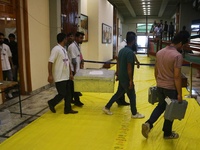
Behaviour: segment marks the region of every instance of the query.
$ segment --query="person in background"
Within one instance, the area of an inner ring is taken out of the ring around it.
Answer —
[[[151,27],[150,32],[150,33],[154,33],[154,29],[155,29],[157,23],[156,22],[155,20]]]
[[[54,113],[56,113],[55,106],[64,98],[65,103],[64,104],[64,114],[74,114],[79,112],[74,110],[71,107],[71,98],[70,85],[69,80],[72,79],[73,79],[73,77],[70,66],[70,62],[66,49],[64,48],[67,42],[67,39],[66,34],[62,33],[59,33],[57,36],[57,42],[58,44],[51,50],[51,54],[49,58],[48,67],[48,74],[49,74],[48,78],[48,82],[51,83],[55,82],[55,84],[58,94],[52,99],[48,101],[48,105],[50,110]]]
[[[3,80],[12,81],[13,81],[13,75],[12,71],[13,65],[12,58],[12,54],[8,45],[4,44],[4,34],[2,33],[0,33],[0,44],[1,60],[2,66],[3,76]],[[8,98],[12,98],[13,97],[12,92],[12,90],[9,90],[8,94],[7,92]]]
[[[162,38],[162,34],[163,30],[161,24],[158,24],[155,28],[154,30],[156,38],[159,40],[163,39]]]
[[[166,20],[164,24],[163,35],[163,39],[166,40],[167,40],[168,27],[167,21]]]
[[[69,45],[73,43],[74,41],[74,34],[71,32],[67,34],[67,39],[66,50],[68,50]]]
[[[183,36],[184,34],[184,38],[185,36],[188,40],[189,42],[190,40],[190,33],[186,30],[186,26],[183,26],[181,31],[180,32]],[[191,50],[189,50],[185,47],[188,47],[188,43],[184,45],[186,46],[180,50],[178,51],[183,54],[183,57],[185,57],[185,54],[188,53],[193,53],[193,51]]]
[[[13,71],[12,69],[13,73],[13,79],[14,81],[18,81],[18,70],[19,66],[18,61],[18,49],[17,42],[15,40],[15,36],[12,32],[11,35],[10,33],[8,37],[9,39],[9,46],[12,53]]]
[[[135,58],[134,54],[132,50],[132,47],[135,42],[136,39],[135,34],[134,32],[128,32],[126,37],[127,45],[122,49],[121,49],[118,56],[117,67],[116,76],[117,74],[117,80],[119,80],[118,89],[117,91],[112,97],[102,110],[103,110],[104,113],[108,115],[112,115],[112,113],[110,110],[111,107],[114,102],[116,102],[117,99],[122,96],[126,93],[129,98],[130,102],[131,112],[132,113],[131,117],[134,118],[144,118],[144,115],[138,113],[136,106],[136,98],[135,89],[133,81],[134,67]]]
[[[168,33],[168,38],[170,42],[172,40],[174,36],[175,28],[172,22],[170,22]]]
[[[161,36],[161,40],[163,36],[164,27],[163,20],[160,20],[160,24],[159,22],[161,28],[160,32]]]
[[[3,43],[7,45],[9,45],[9,40],[8,39],[4,37],[4,39]],[[5,35],[4,34],[4,36],[5,36]]]
[[[158,51],[156,55],[155,72],[155,77],[157,85],[157,94],[159,101],[158,105],[157,106],[153,111],[150,117],[146,122],[142,124],[142,135],[146,138],[148,138],[148,135],[150,131],[153,127],[153,125],[158,119],[165,110],[167,104],[165,100],[166,97],[169,97],[171,99],[176,99],[180,102],[182,102],[182,87],[181,70],[183,59],[182,54],[181,54],[177,51],[182,48],[188,41],[188,40],[183,34],[179,33],[173,39],[171,44],[162,49]],[[163,127],[162,129],[164,133],[163,137],[165,138],[163,139],[175,139],[179,137],[179,134],[173,131],[172,130],[173,121],[172,121],[165,119],[164,122]]]
[[[78,32],[75,34],[75,38],[74,42],[71,43],[68,48],[69,57],[71,61],[71,68],[74,76],[79,70],[84,68],[84,62],[80,47],[80,44],[82,44],[84,37],[84,33],[80,32]],[[72,90],[75,91],[71,94],[73,94],[74,102],[73,100],[74,105],[79,106],[83,106],[84,104],[80,101],[80,97],[79,96],[81,95],[80,92]],[[72,84],[74,90],[74,83],[73,85]]]
[[[150,32],[150,33],[154,33],[152,34],[153,36],[154,39],[155,37],[155,32],[154,31],[157,25],[156,19],[152,25]]]
[[[186,30],[186,26],[183,26],[181,31],[179,32],[182,34],[189,40],[190,36],[190,33]]]

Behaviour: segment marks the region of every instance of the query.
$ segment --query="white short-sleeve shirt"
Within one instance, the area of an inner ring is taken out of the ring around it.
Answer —
[[[118,48],[118,52],[127,45],[126,39],[125,39],[119,44]]]
[[[54,81],[57,82],[68,80],[69,80],[70,71],[69,66],[70,63],[68,62],[71,60],[69,60],[67,52],[65,48],[58,44],[59,45],[57,45],[51,50],[51,54],[49,58],[49,62],[53,63],[52,74],[53,72]]]
[[[81,55],[80,48],[76,42],[73,42],[73,43],[69,45],[68,49],[69,57],[72,63],[72,59],[76,59],[76,71],[77,73],[80,68],[81,59]],[[71,70],[74,71],[74,68],[72,64],[71,65]]]
[[[0,47],[1,51],[1,55],[2,69],[4,71],[12,69],[11,68],[10,62],[9,61],[9,57],[12,57],[12,54],[8,45],[4,44],[3,43]]]

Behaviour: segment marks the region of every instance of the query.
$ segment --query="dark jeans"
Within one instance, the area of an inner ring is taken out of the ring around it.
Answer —
[[[10,70],[3,71],[3,80],[9,81],[13,81],[13,76],[11,68]],[[12,91],[10,90],[13,88],[7,88],[5,93],[7,94]]]
[[[72,96],[73,94],[72,100],[74,97],[74,103],[79,103],[80,101],[80,96],[79,98],[80,92],[76,91],[75,93],[74,88],[74,82],[73,80],[71,84],[72,86]],[[72,71],[73,75],[75,75],[74,71],[73,73]]]
[[[79,98],[80,92],[75,92],[74,89],[74,81],[72,80],[70,80],[70,84],[71,90],[70,91],[72,96],[71,99],[72,102],[74,98],[74,102],[77,103],[75,102],[80,102],[80,96]]]
[[[134,86],[133,89],[128,89],[128,85],[123,83],[119,82],[118,86],[118,90],[117,91],[112,97],[108,103],[107,103],[105,107],[109,109],[110,109],[110,108],[114,102],[124,95],[126,93],[130,101],[130,105],[132,114],[135,115],[137,113],[136,104],[136,97],[135,90]]]
[[[19,66],[18,65],[14,65],[13,68],[13,81],[18,81],[18,70]]]
[[[120,105],[121,104],[126,103],[125,98],[125,94],[123,94],[120,98],[116,100],[116,103]]]
[[[7,70],[3,71],[3,80],[12,81],[13,81],[13,76],[11,68],[10,70]]]
[[[157,120],[160,116],[165,110],[166,108],[166,104],[165,99],[167,96],[172,99],[177,99],[177,91],[175,90],[166,89],[158,87],[157,88],[157,94],[159,101],[158,105],[157,106],[153,111],[150,117],[147,121],[150,125],[150,129],[151,128],[153,127],[153,123],[157,121]],[[164,122],[162,131],[163,129],[164,133],[164,136],[170,136],[172,132],[172,127],[173,121],[167,120],[165,118]]]
[[[69,112],[71,109],[71,99],[70,84],[70,80],[65,80],[67,81],[56,82],[55,85],[58,93],[54,98],[49,101],[54,107],[64,98],[65,103],[64,106],[64,110],[65,112]]]

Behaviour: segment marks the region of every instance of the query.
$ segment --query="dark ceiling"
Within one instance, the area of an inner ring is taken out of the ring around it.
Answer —
[[[131,18],[141,17],[147,15],[150,17],[154,18],[157,17],[168,19],[172,18],[176,11],[177,6],[180,2],[185,3],[195,1],[193,0],[107,0],[114,6],[115,6],[120,13],[123,17],[124,19]]]

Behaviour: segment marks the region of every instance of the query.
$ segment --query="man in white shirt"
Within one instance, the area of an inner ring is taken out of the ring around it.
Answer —
[[[66,49],[64,48],[66,44],[67,40],[66,34],[62,33],[59,33],[57,36],[57,40],[58,44],[52,49],[51,54],[49,58],[48,69],[49,76],[48,77],[48,82],[51,83],[55,82],[55,84],[58,94],[52,99],[48,101],[49,109],[54,113],[56,113],[55,107],[64,97],[65,103],[64,110],[64,114],[70,114],[68,113],[74,114],[79,112],[77,111],[72,110],[71,105],[71,100],[70,83],[70,79],[73,79],[73,77],[70,66],[70,62]]]
[[[127,42],[125,38],[119,45],[118,48],[118,54],[120,50],[124,48],[127,44]]]
[[[0,33],[0,46],[1,58],[2,68],[3,76],[3,80],[12,81],[13,81],[13,77],[12,70],[13,66],[12,59],[12,54],[8,45],[4,44],[4,34],[2,33]],[[8,95],[9,99],[10,98],[14,97],[12,95],[12,90],[9,90]]]
[[[77,32],[75,35],[75,39],[73,43],[69,45],[68,49],[69,57],[71,61],[71,68],[74,76],[78,71],[80,70],[78,69],[83,69],[84,65],[84,61],[83,58],[79,44],[82,44],[84,37],[84,33],[80,32]],[[74,103],[76,106],[80,106],[85,105],[80,101],[79,94],[80,96],[80,92],[76,91],[72,93],[74,98]],[[72,85],[73,87],[73,82]]]
[[[3,43],[4,41],[4,34],[2,33],[0,33],[0,44],[1,58],[2,66],[3,76],[3,80],[13,81],[11,80],[13,80],[12,71],[11,69],[13,65],[12,60],[12,54],[10,50],[9,46]]]

